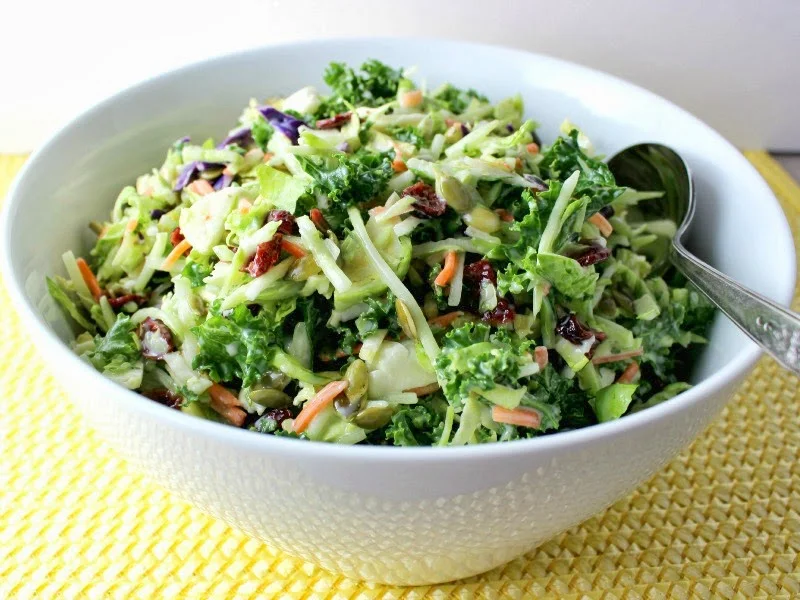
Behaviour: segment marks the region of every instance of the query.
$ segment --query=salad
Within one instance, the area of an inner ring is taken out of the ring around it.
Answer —
[[[46,280],[50,293],[76,327],[75,352],[110,379],[152,400],[192,415],[267,434],[349,444],[447,446],[528,438],[612,420],[664,401],[690,387],[685,378],[714,311],[669,265],[666,250],[677,225],[647,207],[660,193],[619,187],[583,132],[566,121],[558,138],[543,145],[519,95],[493,103],[474,89],[417,86],[406,72],[370,59],[357,70],[335,62],[323,73],[330,95],[309,88],[245,108],[236,127],[221,140],[180,138],[168,149],[164,163],[121,191],[106,222],[89,223],[97,242],[85,257],[63,254],[66,276]]]

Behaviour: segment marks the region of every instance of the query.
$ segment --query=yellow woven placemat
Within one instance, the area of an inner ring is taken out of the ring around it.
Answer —
[[[323,598],[523,598],[547,596],[566,598],[800,597],[800,398],[797,379],[781,371],[772,360],[763,360],[724,413],[705,434],[658,475],[606,511],[503,567],[456,584],[419,588],[397,588],[359,583],[324,571],[253,540],[176,499],[127,466],[88,430],[35,352],[18,322],[0,281],[0,389],[5,402],[0,411],[2,437],[0,483],[0,598],[206,598],[210,597]],[[800,243],[800,188],[766,153],[756,152],[746,154],[779,196]],[[0,156],[0,198],[24,158]]]

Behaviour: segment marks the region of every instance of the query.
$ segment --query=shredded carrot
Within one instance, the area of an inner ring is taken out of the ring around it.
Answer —
[[[413,393],[420,397],[429,395],[441,389],[438,383],[433,383],[428,385],[419,387],[411,388],[403,391]]]
[[[505,209],[496,209],[495,212],[502,221],[507,222],[513,222],[514,218],[512,214],[507,210]]]
[[[404,108],[411,108],[419,106],[423,100],[423,96],[421,90],[411,90],[400,95],[399,99],[399,104]]]
[[[631,383],[639,372],[639,365],[635,362],[631,362],[625,369],[622,373],[617,380],[618,383]]]
[[[262,161],[265,162],[265,163],[270,161],[274,156],[274,154],[269,152],[266,152],[263,157]]]
[[[210,406],[218,413],[224,417],[234,425],[241,426],[246,418],[246,414],[241,408],[241,404],[236,396],[226,388],[214,382],[208,390],[211,401]]]
[[[191,245],[185,238],[176,245],[164,260],[160,268],[163,270],[170,270],[183,254],[191,249]]]
[[[131,218],[126,225],[125,231],[129,233],[134,231],[136,228],[138,224],[138,219],[136,218]]]
[[[640,347],[639,349],[612,355],[598,356],[594,356],[591,361],[594,365],[625,360],[642,355],[644,350]]]
[[[82,258],[78,258],[76,262],[80,273],[89,290],[96,301],[99,301],[100,297],[104,295],[95,275],[94,274],[86,261]]]
[[[541,415],[537,410],[525,407],[518,407],[512,410],[496,405],[492,407],[492,419],[498,423],[503,423],[532,428],[538,428],[541,422]]]
[[[444,328],[448,327],[456,320],[464,314],[462,311],[454,311],[449,313],[443,314],[428,320],[429,325],[434,326],[438,326]]]
[[[205,195],[213,192],[214,190],[213,186],[205,179],[198,179],[193,182],[187,186],[189,190],[199,195]]]
[[[341,349],[337,349],[333,356],[325,352],[318,354],[319,359],[323,362],[330,362],[336,359],[340,359],[348,357],[352,355],[358,355],[362,347],[362,343],[358,343],[353,346],[352,354],[348,353]]]
[[[281,239],[281,248],[289,254],[297,258],[303,258],[306,254],[305,250],[299,246],[285,239]]]
[[[233,176],[236,174],[232,169],[230,164],[223,169],[222,173],[226,175]]]
[[[532,142],[532,143],[527,144],[526,148],[529,154],[534,154],[534,155],[539,153],[540,149],[538,145],[538,144]]]
[[[596,226],[604,237],[610,236],[613,231],[613,227],[607,219],[600,213],[596,213],[589,217],[588,221]]]
[[[437,276],[434,281],[435,284],[442,287],[449,283],[453,278],[455,274],[457,262],[457,254],[455,250],[451,250],[446,253],[445,258],[444,265],[441,271]]]
[[[346,380],[330,382],[318,392],[315,396],[305,403],[302,410],[294,420],[293,424],[293,428],[296,433],[301,433],[306,430],[315,416],[334,401],[337,396],[346,390],[349,384]]]
[[[534,351],[534,360],[538,365],[540,369],[544,369],[547,365],[549,360],[548,349],[544,346],[537,346]]]
[[[401,173],[407,171],[407,166],[401,158],[397,157],[392,162],[392,166],[393,170],[397,173]]]
[[[317,208],[312,208],[309,213],[310,218],[316,227],[323,233],[327,233],[331,228],[321,211]]]

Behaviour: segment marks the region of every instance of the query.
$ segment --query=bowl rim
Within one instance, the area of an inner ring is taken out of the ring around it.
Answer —
[[[176,68],[139,81],[91,105],[54,132],[31,154],[10,186],[0,214],[0,233],[3,239],[0,266],[10,297],[39,349],[64,361],[76,374],[76,378],[94,378],[97,384],[94,393],[108,394],[125,409],[159,421],[188,435],[199,435],[249,451],[278,453],[285,452],[295,453],[297,457],[317,457],[351,459],[370,462],[381,461],[470,461],[520,453],[547,452],[567,446],[578,447],[608,437],[618,436],[685,411],[745,375],[763,352],[748,339],[739,352],[723,367],[688,390],[661,404],[619,419],[582,428],[513,442],[440,447],[353,446],[271,436],[187,415],[145,399],[139,394],[114,383],[77,356],[43,321],[26,297],[21,283],[17,280],[10,242],[13,219],[21,203],[19,191],[25,180],[35,174],[40,157],[53,145],[72,134],[99,113],[130,93],[140,93],[174,76],[202,70],[213,64],[254,56],[271,50],[312,51],[331,51],[338,45],[364,46],[377,43],[388,44],[427,43],[465,52],[500,52],[519,59],[531,59],[568,69],[579,76],[599,77],[609,83],[648,100],[659,107],[677,114],[739,155],[742,167],[755,175],[783,217],[783,236],[787,241],[787,271],[777,281],[785,286],[779,295],[779,302],[787,306],[793,298],[796,276],[796,257],[792,235],[785,213],[772,191],[760,175],[739,151],[710,126],[674,103],[642,87],[597,69],[543,54],[491,44],[469,42],[430,37],[377,37],[329,38],[267,44],[217,55]]]

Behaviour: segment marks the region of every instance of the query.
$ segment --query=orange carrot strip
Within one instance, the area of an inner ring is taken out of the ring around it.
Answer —
[[[237,426],[241,426],[246,418],[246,413],[241,409],[241,405],[238,398],[231,392],[215,382],[208,390],[211,401],[210,406],[218,413],[227,419],[228,421]]]
[[[267,162],[271,160],[274,156],[274,153],[266,152],[263,157],[262,161],[266,163]]]
[[[622,373],[617,380],[618,383],[631,383],[639,372],[639,365],[635,362],[631,362],[625,369]]]
[[[434,326],[438,326],[444,328],[448,327],[456,320],[464,314],[462,311],[454,311],[449,313],[443,314],[428,320],[429,325]]]
[[[94,274],[86,261],[82,258],[78,258],[76,262],[80,273],[89,290],[96,301],[99,301],[100,297],[104,295],[95,275]]]
[[[281,248],[289,254],[297,258],[303,258],[306,254],[305,250],[299,246],[285,239],[281,239]]]
[[[137,218],[133,218],[128,221],[125,228],[125,231],[129,233],[134,231],[136,228],[138,224],[138,220]]]
[[[316,227],[323,233],[327,233],[331,228],[321,211],[317,208],[312,208],[309,213],[310,218]]]
[[[189,190],[199,195],[205,195],[213,192],[214,190],[213,186],[205,179],[198,179],[193,182],[187,186]]]
[[[185,239],[183,239],[175,246],[162,263],[161,268],[163,270],[170,270],[185,252],[191,249],[191,244]]]
[[[625,360],[642,355],[644,349],[641,348],[634,350],[617,354],[601,356],[596,356],[591,359],[591,361],[594,365]]]
[[[428,385],[419,387],[411,388],[403,391],[413,393],[420,397],[428,395],[437,391],[441,388],[438,383],[433,383]]]
[[[534,360],[538,365],[540,369],[544,369],[547,365],[549,360],[548,349],[544,346],[537,346],[534,351]]]
[[[401,173],[407,171],[407,166],[401,158],[397,157],[392,162],[392,166],[393,170],[397,173]]]
[[[536,155],[540,150],[538,144],[534,143],[528,143],[526,147],[528,153]]]
[[[498,423],[503,423],[532,428],[538,428],[541,421],[541,416],[539,412],[534,409],[525,407],[521,407],[511,410],[496,405],[492,407],[492,419]]]
[[[337,396],[346,390],[349,384],[346,380],[331,382],[321,389],[315,396],[305,403],[302,410],[294,420],[293,424],[293,428],[296,433],[301,433],[306,430],[315,416],[334,401]]]
[[[423,100],[423,95],[421,90],[411,90],[400,95],[399,99],[399,104],[404,108],[411,108],[419,106]]]
[[[604,216],[599,213],[596,213],[589,217],[588,221],[596,226],[604,237],[610,236],[613,231],[613,227],[610,223]]]
[[[434,281],[435,284],[442,287],[449,283],[453,278],[455,274],[457,262],[457,256],[456,251],[451,250],[446,253],[443,268]]]
[[[514,222],[514,217],[510,212],[505,209],[496,209],[494,212],[498,215],[501,220],[505,222]]]

